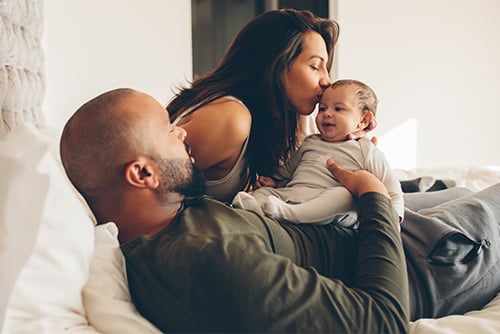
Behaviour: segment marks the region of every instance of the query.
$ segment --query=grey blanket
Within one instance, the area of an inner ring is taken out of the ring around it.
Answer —
[[[461,314],[472,309],[479,309],[492,299],[500,290],[500,183],[476,193],[472,193],[464,188],[456,188],[434,193],[423,193],[406,197],[405,219],[402,225],[402,234],[407,260],[411,298],[411,320],[426,317],[434,318],[449,314]]]

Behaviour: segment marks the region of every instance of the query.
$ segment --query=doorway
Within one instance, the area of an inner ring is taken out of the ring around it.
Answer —
[[[268,10],[283,8],[308,9],[320,17],[328,17],[329,13],[328,0],[317,0],[313,1],[309,0],[192,0],[192,35],[193,75],[196,76],[202,75],[212,69],[222,57],[225,51],[234,37],[242,27],[254,17]]]

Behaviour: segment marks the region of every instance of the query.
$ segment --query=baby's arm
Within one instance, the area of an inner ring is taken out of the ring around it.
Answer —
[[[400,222],[402,222],[404,215],[404,198],[400,183],[382,151],[372,144],[370,144],[365,160],[365,168],[373,174],[380,180],[381,180],[388,190],[391,200],[393,206],[400,218]]]

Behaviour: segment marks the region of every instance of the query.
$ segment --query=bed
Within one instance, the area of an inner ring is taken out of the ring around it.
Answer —
[[[59,162],[57,132],[47,122],[41,107],[44,93],[43,52],[40,45],[43,3],[35,0],[0,0],[0,105],[1,109],[0,126],[0,249],[0,328],[2,333],[160,333],[157,329],[139,314],[131,301],[126,278],[124,261],[117,240],[117,229],[113,222],[95,227],[92,214],[67,180]],[[497,296],[481,309],[462,315],[456,315],[435,319],[421,319],[410,324],[410,333],[500,333],[500,295]],[[456,186],[462,186],[477,191],[500,181],[500,166],[471,166],[469,167],[433,168],[396,171],[401,180],[423,179],[430,184],[435,180],[452,180]]]

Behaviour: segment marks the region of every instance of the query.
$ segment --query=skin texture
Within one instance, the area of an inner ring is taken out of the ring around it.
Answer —
[[[221,98],[201,107],[195,112],[187,116],[180,121],[178,125],[187,131],[188,135],[186,139],[199,166],[202,169],[207,180],[214,180],[219,179],[227,175],[237,161],[244,143],[250,133],[252,120],[250,112],[244,105],[236,101],[223,98]]]

